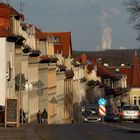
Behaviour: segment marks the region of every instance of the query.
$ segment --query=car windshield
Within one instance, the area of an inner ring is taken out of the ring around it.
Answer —
[[[138,106],[125,106],[121,109],[126,110],[134,110],[139,111],[139,110]]]
[[[82,115],[87,116],[89,116],[99,114],[94,110],[87,110],[83,112]]]

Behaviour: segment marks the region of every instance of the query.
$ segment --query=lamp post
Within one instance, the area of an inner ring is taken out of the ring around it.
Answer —
[[[20,102],[21,113],[20,111],[21,115],[20,113],[21,117],[21,122],[23,125],[23,108],[22,110],[23,106],[23,101],[22,88],[25,83],[25,79],[24,74],[20,72],[20,73],[16,75],[15,79],[16,83],[19,87],[19,91],[18,98]]]
[[[53,125],[54,123],[54,115],[55,117],[54,112],[54,104],[57,104],[57,101],[55,97],[52,97],[51,102],[53,105]]]
[[[27,82],[25,85],[25,91],[27,91],[28,93],[28,123],[30,123],[30,107],[29,96],[29,90],[30,92],[33,88],[33,85],[31,83]]]

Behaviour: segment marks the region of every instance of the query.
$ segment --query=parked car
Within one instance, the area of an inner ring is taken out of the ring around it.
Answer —
[[[137,121],[136,122],[140,121],[140,111],[138,106],[134,105],[124,105],[120,111],[119,116],[120,116],[120,120],[123,121],[131,121],[129,120],[133,121]]]
[[[0,105],[0,124],[4,124],[5,114],[5,107]]]
[[[83,112],[82,113],[82,118],[83,122],[87,123],[88,122],[97,122],[101,121],[101,118],[99,114],[98,115],[98,111],[91,109],[93,110],[86,110]]]

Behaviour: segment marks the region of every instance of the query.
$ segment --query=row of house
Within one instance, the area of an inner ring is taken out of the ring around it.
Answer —
[[[78,120],[78,115],[74,116],[75,112],[77,113],[77,110],[81,102],[84,102],[85,98],[85,92],[86,80],[85,76],[87,72],[86,68],[85,70],[86,63],[77,62],[72,56],[71,32],[43,32],[36,27],[32,24],[24,23],[24,16],[18,12],[10,5],[4,3],[0,3],[0,35],[1,57],[0,64],[1,68],[0,73],[0,105],[5,105],[5,98],[17,98],[19,102],[19,109],[22,107],[27,114],[28,122],[29,122],[36,118],[37,110],[43,111],[43,109],[47,109],[48,113],[48,124],[57,123],[71,123],[76,117]],[[87,80],[89,76],[87,73]]]
[[[139,91],[136,89],[129,90],[128,85],[128,81],[129,77],[126,73],[113,71],[109,67],[107,68],[99,64],[93,59],[89,61],[86,55],[78,56],[75,59],[72,55],[72,51],[71,32],[43,32],[32,24],[24,23],[24,16],[18,12],[11,6],[0,2],[0,44],[1,48],[0,71],[0,105],[5,105],[5,98],[17,98],[19,102],[19,109],[22,107],[27,114],[28,122],[36,119],[37,110],[43,111],[43,109],[47,109],[48,113],[48,124],[58,123],[56,124],[65,123],[70,123],[73,121],[78,122],[80,119],[81,106],[87,104],[97,104],[100,97],[106,98],[108,106],[120,106],[125,103],[137,104],[140,100],[140,96],[136,96],[133,91],[138,92],[135,94],[139,95]],[[133,71],[133,84],[136,85],[139,83],[138,76],[138,61],[137,56],[135,53]]]

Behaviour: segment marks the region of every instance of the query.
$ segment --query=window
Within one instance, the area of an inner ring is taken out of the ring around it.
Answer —
[[[110,79],[104,79],[104,85],[105,83],[107,87],[108,86],[109,88],[110,84]]]
[[[60,37],[54,37],[56,43],[60,43]]]

